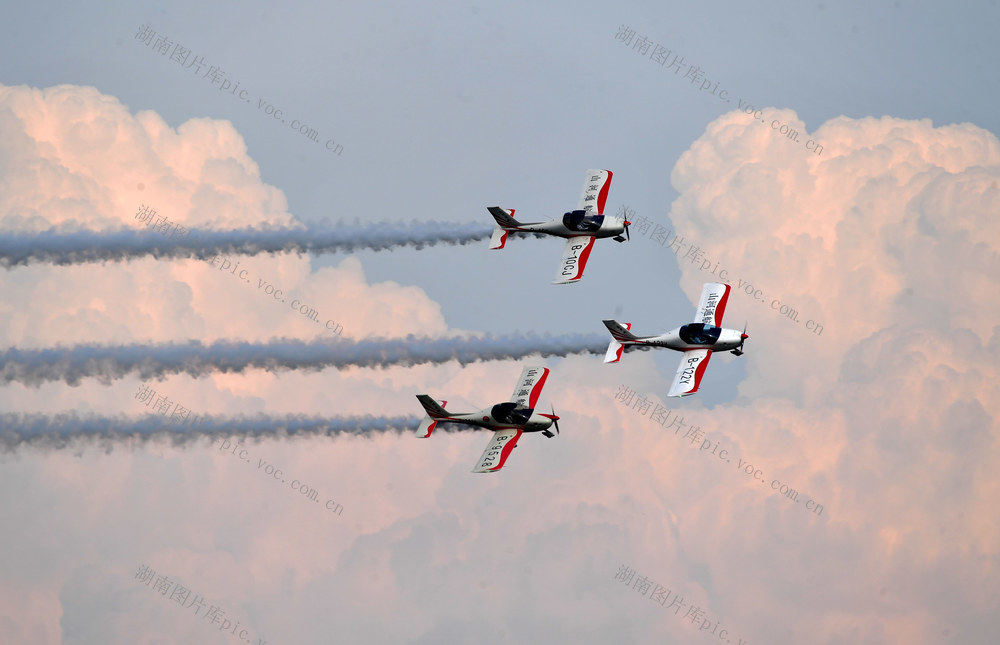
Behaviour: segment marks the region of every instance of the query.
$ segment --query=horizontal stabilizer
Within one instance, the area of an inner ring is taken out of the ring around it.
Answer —
[[[489,249],[495,250],[504,248],[508,235],[508,231],[498,225],[493,232]]]
[[[615,337],[610,341],[604,362],[609,363],[619,362],[622,356],[625,344],[619,341],[620,337],[624,342],[628,342],[635,337],[630,333],[631,323],[619,323],[613,320],[605,320],[604,323]]]
[[[443,408],[447,403],[447,401],[438,402],[427,395],[424,394],[416,396],[418,400],[424,408],[428,415],[433,418],[443,418],[449,416],[447,411]]]
[[[436,401],[427,395],[417,395],[418,400],[428,414],[422,421],[414,435],[419,438],[426,438],[430,437],[438,422],[442,418],[446,418],[448,414],[444,407],[448,401]]]
[[[631,332],[631,323],[620,323],[614,320],[604,320],[602,321],[616,340],[623,343],[633,342],[640,339]]]
[[[515,209],[506,210],[498,206],[494,206],[487,209],[494,218],[499,226],[505,228],[517,228],[520,224],[513,216]]]
[[[438,420],[430,418],[429,416],[425,416],[415,433],[416,438],[429,438],[436,427]]]

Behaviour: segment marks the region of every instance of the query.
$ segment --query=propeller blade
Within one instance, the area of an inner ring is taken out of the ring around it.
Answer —
[[[632,223],[627,220],[624,220],[624,229],[626,234],[626,238],[630,241],[629,225]]]
[[[556,429],[557,434],[561,433],[560,432],[558,422],[559,417],[555,414],[554,408],[554,404],[553,403],[551,407],[552,413],[553,423]]]
[[[742,355],[744,347],[745,341],[750,336],[746,333],[747,325],[746,320],[744,326],[741,336],[741,341],[735,353],[737,356]]]

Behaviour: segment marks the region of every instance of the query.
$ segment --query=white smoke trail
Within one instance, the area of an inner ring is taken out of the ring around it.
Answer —
[[[39,233],[0,233],[0,266],[7,268],[38,262],[65,265],[89,262],[122,261],[145,257],[209,259],[221,254],[255,255],[261,253],[295,252],[306,253],[326,253],[364,249],[379,251],[403,246],[420,247],[438,244],[465,244],[489,239],[494,227],[483,223],[414,222],[410,224],[383,224],[360,226],[325,225],[300,228],[256,228],[225,230],[192,230],[189,236],[170,236],[148,229],[126,229],[107,232],[91,231],[62,231],[54,229]]]
[[[585,353],[604,355],[610,336],[596,333],[548,336],[514,334],[494,336],[435,338],[409,336],[401,339],[373,339],[351,342],[340,339],[309,341],[278,339],[263,343],[221,340],[207,345],[195,340],[182,344],[125,345],[115,346],[93,344],[42,349],[8,349],[0,353],[0,385],[15,382],[33,386],[49,381],[63,381],[77,386],[83,378],[94,378],[105,384],[133,373],[145,379],[183,373],[196,377],[213,372],[240,372],[254,368],[270,371],[291,370],[318,370],[351,366],[365,367],[408,366],[424,363],[442,363],[454,360],[462,364],[492,360],[519,359],[529,355],[560,356]]]
[[[62,448],[80,443],[97,443],[109,448],[128,442],[139,443],[155,439],[166,438],[176,445],[190,444],[205,438],[245,437],[264,438],[303,436],[367,435],[372,433],[413,431],[419,424],[421,416],[346,416],[342,417],[272,416],[261,415],[246,417],[203,416],[181,423],[156,414],[139,417],[116,417],[84,416],[69,413],[57,415],[21,414],[0,414],[0,450],[10,451],[20,447]],[[442,430],[448,432],[479,429],[455,424],[442,425]]]

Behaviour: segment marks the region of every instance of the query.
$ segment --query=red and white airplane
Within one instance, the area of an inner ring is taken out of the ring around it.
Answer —
[[[613,174],[610,170],[588,170],[580,199],[576,210],[565,213],[561,220],[535,223],[523,223],[513,218],[516,209],[507,210],[497,206],[487,208],[497,222],[490,244],[490,249],[502,249],[505,245],[509,232],[542,233],[567,238],[559,271],[553,284],[575,283],[582,278],[585,266],[597,238],[613,237],[617,242],[624,242],[628,234],[629,223],[625,218],[605,217],[603,213]]]
[[[550,370],[542,367],[525,367],[510,401],[470,413],[453,413],[445,410],[446,401],[436,401],[427,395],[416,395],[427,414],[415,433],[418,438],[429,438],[438,423],[456,423],[486,428],[492,430],[494,434],[473,471],[479,473],[500,471],[523,432],[540,432],[550,438],[555,436],[549,428],[554,425],[557,434],[559,417],[554,414],[536,413],[534,409]]]
[[[705,283],[703,289],[694,322],[686,324],[662,335],[638,337],[631,333],[631,324],[607,320],[603,321],[613,336],[605,358],[606,363],[620,361],[625,346],[637,345],[670,348],[684,353],[667,397],[678,397],[693,394],[697,391],[713,351],[731,351],[738,356],[742,355],[744,342],[749,336],[743,331],[720,328],[731,288],[729,284],[715,283]]]

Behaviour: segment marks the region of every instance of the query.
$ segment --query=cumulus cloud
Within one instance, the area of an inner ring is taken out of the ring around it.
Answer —
[[[245,143],[229,122],[196,118],[173,129],[150,110],[133,114],[117,100],[88,87],[62,86],[44,89],[0,86],[0,128],[7,132],[2,153],[6,170],[0,177],[0,228],[6,232],[41,232],[57,226],[62,230],[111,230],[136,227],[135,213],[142,203],[189,228],[303,228],[289,212],[283,192],[262,182],[257,164],[247,155]],[[273,337],[275,327],[308,337],[335,332],[352,337],[406,333],[440,333],[444,328],[439,308],[419,288],[368,284],[355,258],[312,272],[308,258],[293,256],[226,257],[213,262],[140,260],[126,265],[86,265],[61,269],[42,266],[23,267],[0,274],[0,285],[9,296],[0,305],[0,336],[8,346],[45,346],[60,342],[81,342],[140,338],[154,340],[233,337],[249,339]],[[226,260],[243,263],[235,276],[221,270]],[[286,296],[283,302],[273,295],[279,289]]]
[[[996,286],[1000,265],[996,212],[1000,212],[1000,144],[994,134],[968,124],[934,127],[931,122],[890,118],[832,119],[810,135],[828,144],[822,155],[813,155],[740,113],[719,117],[679,160],[670,178],[680,193],[669,214],[679,233],[699,242],[707,254],[754,288],[741,291],[736,279],[728,316],[749,318],[748,375],[735,405],[712,411],[713,424],[733,429],[745,451],[763,455],[783,481],[794,481],[828,503],[829,527],[819,539],[828,553],[855,554],[857,568],[835,555],[824,566],[808,566],[813,579],[845,595],[873,585],[876,611],[860,609],[823,627],[830,636],[880,625],[873,639],[924,638],[933,643],[944,633],[966,633],[974,641],[987,622],[988,607],[978,594],[997,589],[980,567],[981,557],[996,557],[997,529],[982,520],[999,501],[995,473],[1000,461],[997,438],[1000,406]],[[744,537],[752,544],[772,532],[760,520],[776,519],[758,499],[754,518],[743,518]],[[702,283],[714,278],[690,263],[681,263],[683,288],[695,299]],[[798,324],[771,308],[775,297],[801,311]],[[956,592],[945,608],[935,606],[932,587]],[[777,110],[775,116],[806,131],[792,110]],[[805,317],[825,324],[821,336],[805,328]],[[892,611],[885,587],[910,611]],[[969,627],[956,628],[947,611],[962,613]]]
[[[31,558],[6,556],[0,638],[55,639],[51,615],[65,615],[66,630],[139,642],[147,634],[209,638],[206,624],[133,580],[139,563],[151,566],[219,604],[269,642],[317,642],[317,625],[345,640],[521,642],[570,634],[578,642],[692,640],[699,629],[613,577],[622,564],[685,599],[727,627],[733,642],[896,642],[985,641],[1000,593],[990,565],[996,558],[998,359],[1000,340],[989,278],[998,274],[995,235],[1000,148],[994,135],[970,125],[945,126],[895,119],[833,119],[812,133],[826,148],[818,157],[735,112],[719,118],[678,162],[671,177],[680,194],[669,214],[679,233],[766,295],[760,302],[736,285],[726,316],[730,327],[749,321],[745,380],[736,401],[708,408],[697,397],[667,401],[650,353],[631,354],[612,367],[591,356],[547,361],[553,369],[541,401],[562,416],[558,438],[524,437],[502,474],[486,477],[469,474],[487,438],[475,432],[435,436],[312,437],[255,443],[246,449],[345,506],[334,518],[278,480],[218,449],[144,445],[131,451],[90,449],[5,458],[3,516],[13,518],[7,541]],[[229,124],[206,120],[172,130],[150,112],[132,116],[113,99],[82,88],[6,88],[0,127],[13,134],[4,157],[68,170],[16,175],[20,184],[2,199],[32,205],[2,220],[12,230],[42,231],[54,222],[118,223],[134,214],[134,177],[112,190],[110,174],[85,168],[86,146],[112,140],[96,114],[115,114],[129,150],[101,143],[123,172],[143,162],[162,171],[143,185],[165,200],[190,181],[188,221],[224,225],[290,224],[280,193],[262,185]],[[141,260],[125,266],[19,267],[0,275],[19,303],[4,300],[1,332],[7,346],[270,338],[275,327],[306,340],[318,334],[315,322],[202,262]],[[176,375],[154,385],[197,412],[414,415],[420,412],[413,395],[424,392],[472,410],[507,398],[520,364],[449,364],[372,372],[213,375],[201,382]],[[439,308],[419,288],[368,284],[356,258],[314,273],[302,258],[247,258],[253,271],[342,325],[345,337],[449,334]],[[83,408],[136,414],[135,382],[117,387],[5,386],[7,410]],[[825,326],[818,335],[769,308],[775,297]],[[682,285],[693,301],[712,275],[682,261]],[[820,515],[771,488],[776,478],[825,505]],[[648,408],[614,399],[620,384],[650,398]],[[684,425],[660,425],[649,417],[663,403]],[[257,218],[236,224],[227,197]],[[727,448],[729,461],[700,448],[705,438]],[[217,221],[198,205],[214,199],[224,215]],[[750,461],[764,481],[739,469],[738,461]],[[806,131],[793,111],[775,113]]]

